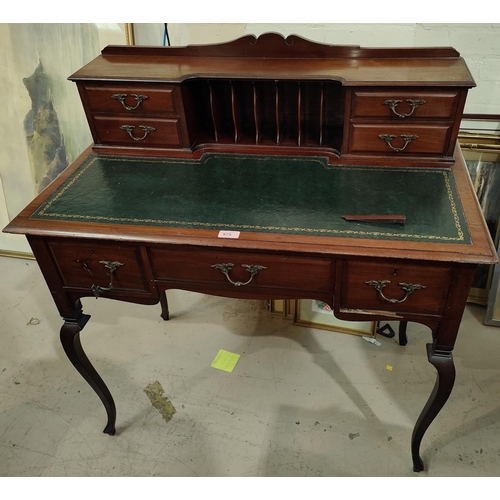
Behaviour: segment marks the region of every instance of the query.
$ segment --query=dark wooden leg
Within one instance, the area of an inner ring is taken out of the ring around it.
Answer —
[[[398,335],[399,333],[399,343],[402,347],[403,346],[407,345],[408,340],[407,339],[407,333],[406,335],[407,330],[407,326],[408,322],[406,321],[400,321],[399,324]]]
[[[169,320],[169,311],[167,298],[166,293],[166,291],[163,291],[160,296],[160,302],[162,310],[161,315],[161,316],[165,321]]]
[[[421,441],[427,429],[438,414],[448,399],[453,387],[455,379],[455,369],[451,352],[443,353],[436,353],[433,344],[427,344],[427,353],[429,362],[437,369],[437,379],[431,395],[417,421],[412,435],[411,446],[413,465],[413,471],[418,472],[424,470],[424,465],[419,453]]]
[[[82,347],[80,340],[80,333],[91,316],[82,313],[81,304],[73,317],[65,317],[63,325],[61,329],[60,336],[61,342],[66,354],[73,365],[94,390],[101,400],[106,410],[108,418],[108,422],[103,432],[111,435],[115,435],[116,411],[115,404],[111,395],[106,385],[88,359]]]

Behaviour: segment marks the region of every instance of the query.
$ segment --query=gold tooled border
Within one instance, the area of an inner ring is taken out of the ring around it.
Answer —
[[[457,237],[414,234],[405,234],[371,231],[332,229],[318,229],[272,226],[262,226],[241,224],[213,223],[193,221],[181,221],[157,219],[128,218],[54,213],[48,212],[49,208],[98,160],[103,157],[95,156],[63,187],[52,196],[46,203],[30,217],[34,218],[38,215],[54,218],[90,220],[122,223],[127,222],[156,224],[223,229],[253,229],[269,231],[292,231],[296,233],[309,233],[329,235],[351,235],[387,237],[393,238],[444,241],[464,241],[464,235],[461,224],[449,177],[451,171],[446,169],[416,168],[379,167],[369,166],[327,165],[325,159],[309,156],[309,160],[317,161],[325,169],[371,170],[382,171],[416,172],[420,173],[424,171],[443,175],[446,189],[457,232]],[[158,163],[158,159],[105,157],[106,161]],[[227,158],[228,155],[206,154],[199,160],[198,164],[206,164],[209,159],[218,158]],[[186,164],[192,164],[191,160],[179,160],[169,159],[169,163]],[[303,158],[287,157],[279,157],[288,161],[303,161]],[[256,157],[251,158],[255,161],[268,160],[268,157]]]

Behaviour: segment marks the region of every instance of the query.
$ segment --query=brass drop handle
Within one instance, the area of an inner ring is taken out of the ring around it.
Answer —
[[[396,135],[388,134],[382,134],[378,137],[383,140],[384,140],[391,149],[396,152],[399,152],[404,150],[410,142],[419,138],[420,137],[416,135],[404,134],[400,135],[400,136],[405,142],[403,146],[399,148],[392,145],[392,141],[397,137]]]
[[[138,137],[134,136],[132,132],[133,132],[136,127],[132,125],[123,125],[119,127],[121,128],[120,129],[127,131],[130,137],[136,141],[139,141],[144,140],[149,133],[156,130],[154,127],[140,125],[138,126],[144,130],[144,134],[142,137]]]
[[[110,282],[108,287],[102,287],[98,285],[97,286],[93,284],[91,287],[91,289],[96,299],[100,296],[102,292],[110,291],[113,290],[113,277],[115,270],[119,267],[124,265],[124,263],[113,261],[108,261],[102,260],[98,262],[102,264],[110,271]]]
[[[378,281],[374,280],[369,281],[365,281],[365,284],[372,286],[377,290],[382,298],[387,301],[391,303],[401,303],[405,301],[411,293],[412,294],[415,290],[424,289],[427,287],[423,285],[403,282],[399,283],[399,285],[405,292],[405,296],[401,299],[388,298],[383,294],[383,289],[386,285],[392,282],[388,280],[382,280]]]
[[[139,94],[131,94],[131,98],[132,96],[136,101],[136,105],[132,107],[125,104],[125,100],[127,96],[127,94],[113,94],[111,98],[120,101],[123,106],[126,110],[134,110],[146,99],[148,99],[148,96]]]
[[[219,270],[225,275],[229,282],[235,286],[244,286],[250,283],[255,275],[260,271],[267,269],[267,267],[258,265],[252,265],[242,264],[241,267],[245,268],[250,274],[250,278],[245,282],[237,281],[233,281],[229,275],[229,273],[234,266],[234,263],[224,263],[218,264],[211,265],[211,267]]]
[[[401,118],[405,118],[412,115],[416,108],[421,105],[426,104],[426,101],[421,99],[407,99],[406,102],[410,104],[412,110],[408,113],[399,113],[396,109],[398,104],[402,103],[402,100],[392,99],[385,100],[383,104],[388,105],[395,115]]]

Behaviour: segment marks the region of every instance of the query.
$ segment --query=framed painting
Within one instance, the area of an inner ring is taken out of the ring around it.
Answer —
[[[500,133],[489,129],[496,120],[484,120],[477,120],[477,129],[461,130],[458,137],[459,143],[465,158],[468,170],[493,241],[497,244],[499,235],[500,203]],[[469,295],[469,302],[484,305],[488,304],[489,292],[493,282],[493,266],[480,265],[476,273],[472,289]]]
[[[339,320],[334,315],[329,305],[321,301],[308,299],[306,300],[296,300],[294,311],[294,324],[309,327],[325,330],[373,338],[376,336],[377,322],[356,322]]]
[[[125,25],[88,23],[83,24],[65,23],[0,23],[0,61],[3,68],[8,68],[0,80],[0,93],[9,97],[3,100],[5,119],[0,121],[0,229],[6,226],[21,210],[86,148],[93,142],[90,131],[76,86],[67,80],[68,76],[97,56],[104,45],[125,43]],[[24,236],[0,233],[0,255],[26,258],[33,255]]]
[[[282,316],[284,315],[284,306],[285,300],[269,300],[268,303],[268,310],[269,310],[271,314]]]
[[[485,317],[485,324],[493,326],[500,326],[500,284],[499,286],[500,278],[500,264],[495,264],[491,282],[490,294],[489,292],[488,304]],[[500,252],[500,245],[497,241],[497,252]]]
[[[281,316],[286,319],[292,319],[293,321],[294,316],[295,304],[296,300],[269,300],[268,304],[268,308],[271,314]]]

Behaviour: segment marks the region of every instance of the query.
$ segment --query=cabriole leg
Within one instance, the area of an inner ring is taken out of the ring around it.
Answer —
[[[406,321],[400,321],[399,324],[398,335],[399,333],[399,344],[402,346],[406,346],[408,341],[407,338],[407,328],[408,322]]]
[[[160,300],[161,310],[162,308],[161,316],[165,321],[169,320],[169,311],[167,298],[166,291],[163,291],[160,296]]]
[[[80,333],[89,319],[89,315],[83,313],[80,304],[80,308],[76,310],[74,317],[65,317],[63,325],[61,329],[60,336],[61,342],[65,352],[72,364],[89,384],[99,397],[104,405],[108,418],[107,424],[103,432],[111,435],[115,435],[116,411],[115,404],[111,395],[106,385],[88,359],[82,347],[80,340]]]
[[[413,471],[419,472],[424,470],[424,465],[419,452],[422,439],[427,429],[438,414],[448,399],[453,387],[455,379],[455,369],[451,352],[440,352],[436,353],[433,344],[427,344],[427,353],[429,362],[437,369],[437,377],[435,385],[430,397],[418,419],[412,434],[411,447],[413,463]]]

